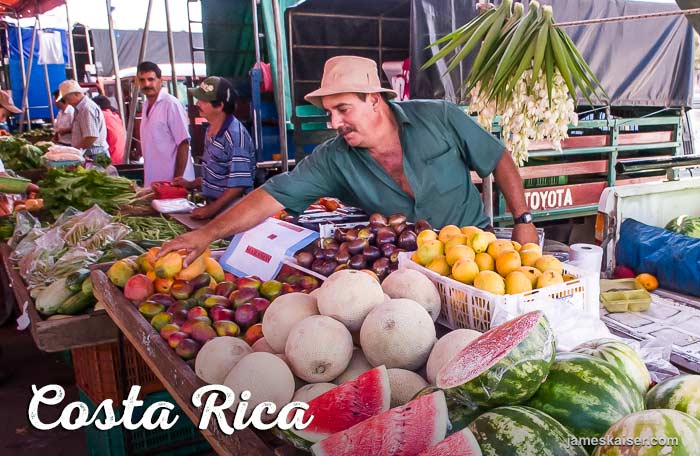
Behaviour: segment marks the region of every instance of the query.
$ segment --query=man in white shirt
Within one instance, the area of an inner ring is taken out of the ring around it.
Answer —
[[[55,101],[56,106],[59,108],[59,112],[56,117],[54,123],[54,142],[62,145],[69,146],[71,145],[71,139],[72,125],[75,111],[73,107],[65,102],[63,99],[59,101]],[[58,90],[53,92],[54,101],[58,98],[59,94]]]
[[[194,180],[194,169],[189,148],[190,138],[186,113],[183,105],[162,86],[161,70],[154,62],[141,62],[137,68],[137,79],[141,90],[146,96],[146,101],[143,106],[140,133],[141,148],[144,161],[144,184],[147,188],[152,182],[163,181],[171,181],[177,177],[182,177],[187,180]]]

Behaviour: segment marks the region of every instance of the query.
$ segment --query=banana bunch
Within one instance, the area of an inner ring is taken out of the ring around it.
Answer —
[[[449,73],[480,44],[480,46],[464,84],[467,94],[480,82],[481,91],[487,94],[489,100],[505,101],[511,96],[517,83],[525,71],[532,70],[535,79],[539,78],[540,72],[544,72],[548,83],[548,92],[551,98],[552,82],[555,69],[559,70],[571,94],[575,94],[578,88],[592,106],[594,98],[601,102],[608,98],[600,83],[565,32],[554,25],[551,6],[540,7],[538,1],[531,1],[526,15],[520,2],[514,4],[512,0],[504,0],[499,7],[488,10],[460,28],[432,43],[429,47],[442,46],[436,54],[422,66],[423,70],[452,54],[444,73]]]

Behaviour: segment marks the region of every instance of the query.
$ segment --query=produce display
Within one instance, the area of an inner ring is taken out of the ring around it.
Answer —
[[[2,136],[0,139],[0,157],[6,169],[11,169],[16,172],[39,168],[42,166],[42,156],[44,152],[42,149],[32,144],[23,138],[15,136]]]
[[[678,375],[680,376],[671,377],[659,383],[646,393],[645,400],[646,409],[672,409],[684,412],[697,419],[700,420],[700,376],[696,375]]]
[[[669,221],[665,228],[668,230],[691,237],[700,238],[700,217],[693,217],[685,215],[681,215]]]
[[[398,268],[398,253],[406,251],[416,250],[416,231],[430,226],[426,220],[419,220],[414,224],[408,223],[406,217],[401,214],[395,214],[387,218],[383,215],[374,213],[370,216],[368,224],[346,229],[336,228],[333,238],[320,239],[312,252],[307,251],[299,252],[295,257],[299,265],[325,276],[329,276],[336,271],[348,268],[356,270],[368,269],[374,272],[381,280]]]

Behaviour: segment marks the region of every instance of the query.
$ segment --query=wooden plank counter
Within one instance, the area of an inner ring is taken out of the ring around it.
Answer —
[[[103,271],[93,270],[91,274],[95,296],[104,303],[105,309],[114,322],[123,332],[125,336],[133,345],[154,373],[160,380],[192,422],[197,426],[202,415],[202,410],[192,405],[191,400],[193,393],[201,387],[206,385],[182,359],[177,356],[131,302],[125,298],[121,291],[113,285]],[[250,456],[305,454],[273,437],[270,432],[255,431],[250,427],[228,436],[221,431],[216,420],[211,419],[207,429],[201,431],[214,450],[221,455]],[[225,412],[227,424],[233,424],[233,413],[229,409]]]
[[[0,243],[0,257],[7,274],[9,286],[21,313],[26,305],[31,324],[30,328],[33,339],[40,350],[47,352],[57,352],[70,349],[118,341],[118,329],[104,310],[99,310],[86,314],[78,315],[57,319],[43,319],[36,309],[25,283],[10,261],[10,247],[5,243]]]

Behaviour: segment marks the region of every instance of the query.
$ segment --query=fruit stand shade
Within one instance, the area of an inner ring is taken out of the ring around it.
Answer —
[[[0,6],[13,10],[20,14],[20,16],[26,17],[30,17],[34,16],[36,12],[35,9],[38,9],[39,14],[42,14],[66,3],[65,0],[0,0]]]

